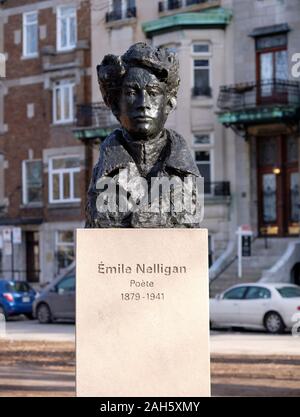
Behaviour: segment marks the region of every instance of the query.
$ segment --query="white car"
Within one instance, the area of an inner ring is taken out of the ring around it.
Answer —
[[[290,329],[295,325],[296,321],[300,322],[300,287],[295,285],[280,283],[265,284],[261,283],[251,283],[247,284],[242,284],[231,287],[221,294],[210,300],[210,319],[211,327],[241,327],[257,329],[265,329],[270,333],[281,333],[286,329]]]

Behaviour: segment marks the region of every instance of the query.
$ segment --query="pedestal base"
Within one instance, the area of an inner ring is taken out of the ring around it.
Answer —
[[[76,344],[77,365],[76,382],[78,396],[128,396],[163,397],[210,396],[210,390],[208,288],[208,271],[207,230],[201,229],[81,229],[77,231]]]

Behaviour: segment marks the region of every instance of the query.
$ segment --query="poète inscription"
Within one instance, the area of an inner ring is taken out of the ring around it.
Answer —
[[[168,278],[183,277],[187,275],[187,265],[166,265],[162,263],[155,263],[151,264],[141,263],[137,263],[133,265],[128,265],[124,263],[110,264],[105,264],[102,260],[98,264],[98,274],[102,275],[105,278],[114,278],[127,277],[131,275],[135,275],[128,282],[129,289],[121,293],[121,301],[163,301],[165,298],[165,293],[154,287],[159,287],[159,278]],[[152,276],[150,280],[149,280],[143,278],[148,275]],[[137,288],[139,292],[135,292]],[[144,287],[146,292],[143,292]]]

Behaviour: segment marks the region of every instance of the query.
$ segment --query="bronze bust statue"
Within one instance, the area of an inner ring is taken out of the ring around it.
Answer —
[[[199,227],[203,216],[203,204],[202,179],[185,141],[179,134],[164,127],[169,114],[175,108],[179,83],[179,65],[176,55],[168,49],[152,47],[144,43],[136,43],[123,56],[106,55],[97,69],[100,88],[104,101],[119,121],[122,128],[113,131],[101,145],[99,159],[94,169],[88,193],[86,227],[92,228],[131,227]]]

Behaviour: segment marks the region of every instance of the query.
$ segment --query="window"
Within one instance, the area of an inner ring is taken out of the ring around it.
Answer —
[[[76,8],[73,6],[61,6],[57,8],[57,50],[62,51],[69,50],[75,48],[77,40],[77,23]]]
[[[56,231],[56,255],[58,267],[59,272],[62,269],[66,268],[74,261],[75,257],[75,252],[74,233],[72,229],[67,231]]]
[[[38,17],[37,12],[23,13],[23,57],[33,57],[38,55]]]
[[[106,20],[107,22],[135,17],[136,17],[136,4],[135,0],[110,0],[109,7],[109,11],[106,15]]]
[[[211,95],[210,65],[210,45],[206,43],[198,43],[192,45],[193,63],[193,96],[206,96],[210,97]]]
[[[23,161],[22,170],[23,199],[23,204],[27,204],[42,203],[42,160],[27,160]]]
[[[58,293],[61,294],[72,292],[76,291],[75,290],[75,276],[68,276],[70,277],[66,277],[59,282],[56,287]]]
[[[53,90],[53,120],[55,124],[70,123],[74,121],[74,83],[69,80],[63,80],[55,83]]]
[[[240,300],[244,298],[245,293],[247,289],[247,287],[243,287],[245,286],[241,287],[237,287],[226,292],[225,293],[223,297],[223,299],[234,300]]]
[[[296,287],[288,287],[288,286],[286,287],[276,288],[280,295],[284,298],[296,298],[300,297],[300,288]]]
[[[211,138],[209,134],[195,134],[193,140],[194,145],[206,145],[211,143]]]
[[[57,157],[50,159],[49,164],[49,199],[50,203],[80,202],[79,183],[80,165],[80,161],[78,157],[72,156],[70,157]]]
[[[260,299],[266,299],[271,298],[271,293],[268,289],[261,287],[249,287],[247,292],[246,294],[246,298],[247,300]]]
[[[278,81],[283,81],[288,79],[288,63],[287,40],[286,34],[280,35],[261,37],[256,39],[257,68],[258,80],[260,86],[258,99],[261,103],[267,100],[267,102],[272,102],[274,98],[279,98],[284,99],[287,94],[286,87]]]
[[[201,54],[208,54],[210,51],[209,44],[193,44],[193,53],[196,54],[200,53]]]
[[[212,175],[212,147],[213,143],[212,138],[212,134],[208,133],[195,133],[193,137],[194,155],[195,161],[201,175],[204,179],[204,194],[210,194],[212,190],[211,191]]]

